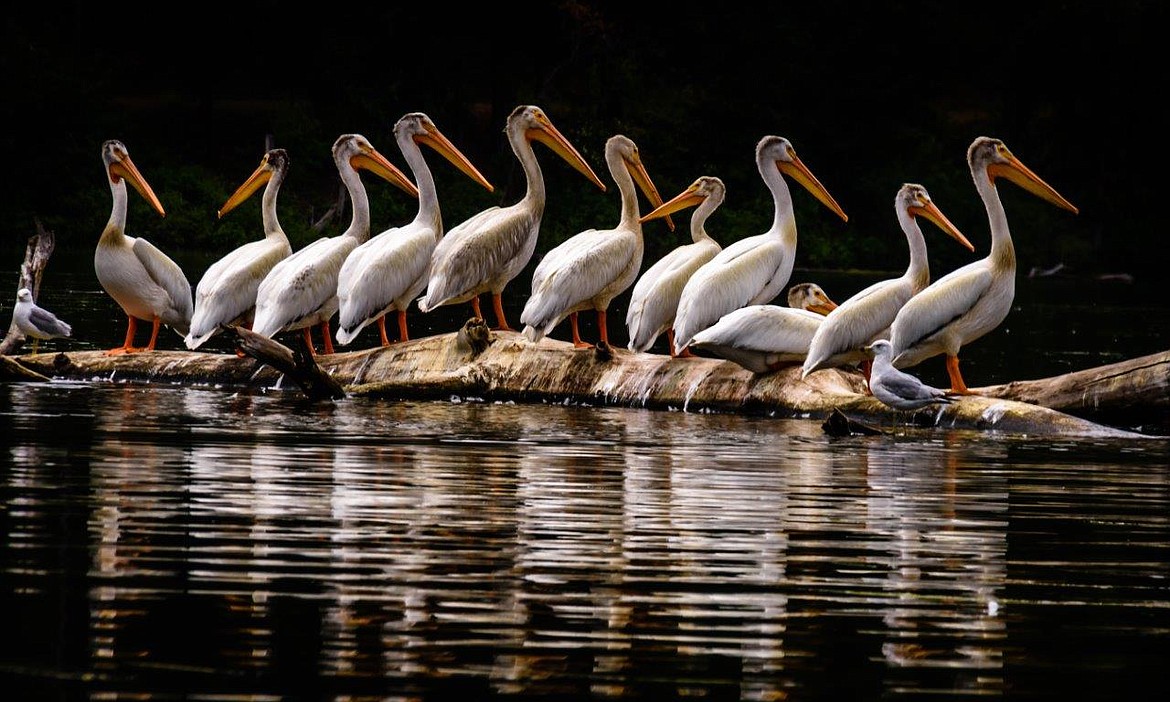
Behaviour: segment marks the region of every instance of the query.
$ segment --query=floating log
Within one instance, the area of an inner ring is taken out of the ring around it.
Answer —
[[[376,348],[314,357],[322,372],[344,390],[340,393],[321,392],[318,397],[360,396],[393,399],[461,399],[635,407],[664,410],[725,412],[824,420],[837,411],[850,420],[879,428],[934,427],[1027,434],[1151,438],[1150,434],[1107,425],[1113,411],[1142,414],[1148,423],[1161,427],[1167,418],[1166,388],[1170,382],[1170,352],[1050,379],[987,387],[946,406],[909,412],[894,411],[865,393],[864,379],[858,371],[821,370],[802,381],[798,366],[758,375],[728,361],[706,358],[679,358],[606,347],[577,349],[567,342],[546,338],[534,345],[513,332],[489,332],[481,320],[472,320],[459,331]],[[241,389],[278,389],[291,387],[284,372],[267,362],[234,354],[159,350],[111,357],[100,350],[27,355],[10,359],[23,369],[49,378],[205,385]]]

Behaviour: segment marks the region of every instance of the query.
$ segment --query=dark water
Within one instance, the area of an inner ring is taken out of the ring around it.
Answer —
[[[407,403],[354,398],[309,405],[292,392],[244,393],[206,388],[53,382],[0,384],[0,623],[0,698],[16,700],[147,699],[217,700],[552,699],[862,700],[975,698],[1124,700],[1164,698],[1170,682],[1170,442],[1048,439],[943,430],[832,438],[814,421],[616,408],[451,401]],[[1162,350],[1168,338],[1165,302],[1097,282],[1047,281],[1024,298],[1001,337],[976,344],[964,368],[972,385],[1048,375]],[[77,315],[82,345],[117,345],[125,323],[92,288],[54,298],[47,284],[41,304],[103,311]]]

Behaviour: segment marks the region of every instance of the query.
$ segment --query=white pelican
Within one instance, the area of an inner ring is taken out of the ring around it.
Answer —
[[[673,325],[682,288],[698,267],[712,259],[721,249],[720,244],[707,234],[704,226],[707,219],[722,203],[725,197],[725,185],[719,177],[701,176],[680,194],[641,218],[643,223],[672,213],[689,206],[696,206],[690,225],[692,243],[679,246],[658,260],[641,275],[633,289],[626,318],[629,340],[628,348],[632,351],[647,351],[663,332],[667,332],[669,353],[675,356]],[[689,350],[682,355],[691,355]]]
[[[166,213],[154,192],[133,163],[124,144],[117,140],[106,140],[102,147],[102,156],[113,200],[111,215],[97,245],[94,258],[95,272],[102,287],[121,307],[128,317],[127,332],[123,346],[106,351],[108,355],[154,350],[160,326],[165,324],[181,335],[187,334],[193,307],[191,286],[182,270],[175,262],[147,240],[125,235],[128,200],[127,181],[133,186],[162,217]],[[146,347],[133,347],[138,318],[152,322],[152,334]]]
[[[816,198],[845,221],[849,219],[829,193],[797,156],[790,142],[780,136],[765,136],[756,145],[756,162],[758,170],[773,197],[774,217],[771,228],[763,234],[744,238],[729,245],[694,273],[683,288],[674,325],[676,354],[683,352],[697,332],[713,324],[726,314],[743,306],[769,303],[787,286],[793,266],[797,243],[797,231],[790,191],[782,175],[786,174],[808,189]]]
[[[35,354],[40,340],[70,337],[72,332],[71,325],[61,320],[53,313],[39,306],[34,302],[31,290],[22,287],[17,294],[17,300],[13,312],[13,321],[21,333],[34,339],[33,351]]]
[[[934,355],[945,354],[952,393],[965,394],[969,392],[960,372],[958,354],[961,346],[979,338],[999,325],[1009,312],[1014,298],[1016,257],[1004,209],[995,186],[995,179],[1002,176],[1055,205],[1077,214],[1078,209],[1018,160],[1000,139],[978,136],[968,149],[967,159],[975,185],[987,211],[991,233],[991,248],[987,257],[958,268],[933,283],[909,300],[899,311],[892,324],[890,337],[894,366],[900,368],[911,367]]]
[[[615,228],[603,230],[591,229],[575,235],[547,252],[534,270],[531,293],[521,313],[522,332],[529,341],[536,342],[549,333],[564,317],[569,316],[574,347],[590,346],[579,335],[577,311],[595,309],[601,344],[608,346],[606,311],[611,300],[632,285],[640,268],[644,250],[644,244],[636,184],[655,207],[662,205],[662,199],[645,169],[637,145],[627,137],[619,134],[608,138],[605,148],[606,163],[621,195],[620,221]],[[667,221],[673,231],[673,222]]]
[[[289,158],[286,150],[278,148],[265,152],[259,165],[226,201],[216,215],[221,218],[249,198],[261,185],[265,186],[261,207],[264,238],[240,246],[215,262],[207,269],[196,287],[194,312],[185,344],[190,349],[196,349],[221,330],[224,325],[238,324],[251,325],[259,283],[277,263],[291,254],[291,244],[278,219],[276,204],[279,190],[288,172]]]
[[[926,384],[916,377],[895,368],[892,364],[892,352],[890,342],[886,339],[879,339],[864,348],[867,355],[872,358],[872,367],[868,385],[873,396],[889,407],[900,410],[913,410],[930,405],[950,404],[955,398],[946,391]]]
[[[931,282],[926,244],[917,217],[923,216],[972,252],[975,248],[936,206],[924,186],[908,182],[899,188],[895,200],[895,212],[909,247],[909,264],[902,277],[876,282],[849,298],[827,315],[814,336],[803,364],[802,377],[822,368],[862,365],[868,378],[870,356],[864,349],[873,339],[888,338],[889,327],[898,311],[910,298]]]
[[[467,175],[491,192],[494,187],[443,134],[426,114],[412,111],[399,119],[394,128],[396,140],[412,172],[419,194],[419,209],[413,221],[406,225],[385,230],[354,249],[345,260],[338,274],[337,293],[339,304],[337,343],[347,346],[367,324],[376,321],[383,347],[390,343],[385,330],[385,314],[396,309],[400,341],[409,340],[406,318],[407,308],[426,286],[429,275],[431,256],[437,243],[443,236],[442,219],[433,177],[419,146],[424,144],[434,149]]]
[[[326,354],[333,353],[332,337],[329,328],[329,320],[337,310],[337,274],[346,256],[355,248],[369,238],[370,222],[368,196],[357,169],[365,169],[396,185],[409,194],[417,197],[418,191],[405,175],[382,155],[364,136],[357,134],[342,134],[332,146],[333,158],[343,183],[348,191],[352,206],[352,219],[346,231],[337,236],[320,238],[277,263],[258,286],[253,331],[269,338],[282,331],[301,330],[309,353],[314,353],[310,332],[313,325],[320,325]]]
[[[813,335],[824,319],[836,306],[820,286],[812,283],[802,283],[790,287],[787,296],[788,308],[772,304],[756,304],[739,308],[723,316],[714,324],[695,334],[690,346],[733,362],[755,373],[769,372],[788,365],[800,364],[806,356]]]
[[[476,318],[482,318],[478,297],[483,292],[491,293],[496,320],[495,330],[510,330],[502,305],[502,293],[506,285],[527,265],[533,254],[546,199],[545,183],[531,144],[533,140],[542,142],[605,192],[606,187],[574,147],[553,125],[542,109],[532,105],[521,105],[514,109],[506,121],[505,134],[525,173],[528,188],[523,198],[511,206],[490,208],[475,215],[448,231],[435,248],[427,291],[418,301],[419,309],[425,313],[444,305],[471,301]]]

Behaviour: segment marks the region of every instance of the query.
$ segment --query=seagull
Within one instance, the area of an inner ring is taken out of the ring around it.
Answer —
[[[40,339],[65,338],[71,336],[71,326],[60,319],[50,311],[40,307],[34,302],[31,291],[27,288],[21,288],[17,294],[17,302],[13,311],[13,320],[20,331],[27,336],[34,339],[33,353],[36,353],[38,344]]]
[[[867,354],[872,354],[873,360],[869,381],[869,386],[873,396],[889,407],[899,410],[914,410],[931,405],[950,404],[955,397],[948,391],[927,385],[914,376],[895,368],[892,363],[892,347],[888,339],[880,339],[865,347]]]

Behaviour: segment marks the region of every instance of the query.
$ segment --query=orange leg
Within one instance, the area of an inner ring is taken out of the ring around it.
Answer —
[[[497,325],[494,330],[499,331],[514,331],[508,324],[506,320],[502,304],[502,295],[493,292],[492,297],[494,311],[497,321]]]
[[[321,332],[323,336],[324,352],[326,354],[331,354],[335,353],[332,340],[329,320],[325,320],[320,323]]]
[[[866,395],[872,395],[869,385],[872,369],[872,360],[867,359],[862,361],[861,365],[861,369],[865,378],[866,384]]]
[[[387,335],[385,325],[385,315],[381,315],[377,320],[377,325],[379,330],[381,345],[384,347],[391,345]]]
[[[152,326],[152,332],[148,344],[144,350],[149,351],[153,351],[156,345],[157,339],[161,325],[161,320],[157,316],[153,319]]]
[[[578,312],[571,312],[569,317],[573,340],[574,347],[580,348],[589,347],[590,345],[582,340],[579,334],[578,321]]]
[[[610,346],[608,339],[607,328],[607,319],[606,310],[601,309],[596,311],[598,328],[599,328],[599,335],[601,343],[606,347]]]
[[[957,394],[971,394],[960,373],[958,357],[948,354],[946,358],[946,368],[951,381],[951,392]]]
[[[475,318],[483,320],[483,316],[481,310],[478,295],[471,299],[471,303],[473,308],[473,311]]]
[[[128,316],[128,321],[127,330],[123,346],[107,350],[105,355],[116,355],[141,351],[141,349],[133,347],[133,342],[136,331],[137,321],[133,316]]]
[[[312,340],[311,331],[311,327],[304,327],[302,330],[302,335],[304,343],[311,357],[316,355]]]
[[[409,336],[407,326],[407,318],[405,310],[398,310],[399,341],[404,342],[409,340]]]

